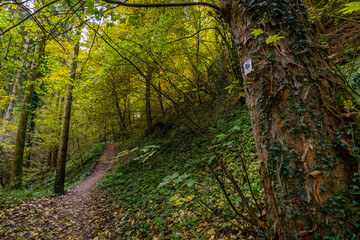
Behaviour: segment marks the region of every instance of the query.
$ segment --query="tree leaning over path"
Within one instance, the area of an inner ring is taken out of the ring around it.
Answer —
[[[261,173],[267,197],[269,234],[271,238],[292,239],[313,237],[318,238],[329,236],[347,237],[359,231],[356,222],[357,216],[356,205],[360,203],[354,192],[359,186],[358,170],[360,157],[359,148],[359,113],[350,111],[344,107],[344,101],[350,101],[357,109],[358,105],[345,81],[332,70],[330,63],[311,39],[310,23],[305,15],[304,7],[300,1],[281,0],[260,0],[256,1],[244,0],[222,0],[220,8],[211,4],[199,2],[195,3],[159,4],[134,4],[111,0],[103,1],[130,7],[167,7],[199,5],[208,6],[220,11],[222,17],[231,28],[241,64],[252,59],[254,71],[243,78],[246,86],[247,102],[250,112],[259,157],[261,161]],[[256,37],[251,32],[255,29],[261,29],[267,37]],[[270,45],[264,41],[268,36],[273,37]],[[278,33],[286,38],[277,42]]]

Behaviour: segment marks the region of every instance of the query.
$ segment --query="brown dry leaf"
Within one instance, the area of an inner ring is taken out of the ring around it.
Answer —
[[[315,177],[321,174],[322,174],[322,172],[317,170],[314,171],[308,174],[311,175],[313,177]]]

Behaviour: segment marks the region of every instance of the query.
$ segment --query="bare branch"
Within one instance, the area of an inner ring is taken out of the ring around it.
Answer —
[[[107,3],[116,4],[123,6],[130,7],[139,7],[150,8],[169,7],[176,7],[195,6],[207,6],[212,8],[220,12],[222,12],[221,11],[220,7],[210,3],[202,2],[198,2],[184,3],[186,2],[180,3],[161,3],[149,4],[133,3],[129,3],[123,2],[116,0],[101,0]]]
[[[43,9],[59,1],[60,0],[55,0],[51,2],[47,4],[46,4],[33,13],[31,14],[30,14],[20,21],[4,31],[0,33],[0,35],[2,35],[6,33],[12,29],[20,25],[31,17],[38,13]]]
[[[208,27],[210,28],[205,28],[201,29],[193,34],[189,36],[184,37],[168,42],[168,44],[171,43],[179,41],[186,39],[187,39],[191,38],[195,36],[202,31],[209,30],[218,30],[217,27]]]

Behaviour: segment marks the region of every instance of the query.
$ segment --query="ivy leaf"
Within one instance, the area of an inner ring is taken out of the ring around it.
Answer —
[[[224,88],[229,91],[228,92],[230,95],[234,87],[234,85],[230,85]]]
[[[184,179],[189,177],[191,175],[185,174],[178,176],[177,179],[174,180],[174,183],[178,183],[184,180]]]
[[[198,184],[199,183],[191,179],[187,180],[189,181],[186,181],[184,185],[187,185],[185,186],[190,187],[194,185],[194,184]]]
[[[281,39],[285,38],[285,37],[277,35],[273,35],[275,36],[269,36],[266,40],[266,44],[269,44],[273,42],[273,43],[277,43],[277,41],[279,41]]]
[[[344,107],[347,112],[350,112],[353,108],[354,110],[355,106],[354,103],[350,100],[346,100],[348,101],[344,101]]]
[[[222,141],[226,139],[227,137],[227,135],[225,134],[218,134],[220,135],[216,135],[216,137],[218,141]]]
[[[258,36],[264,33],[262,29],[254,29],[251,33],[256,36]]]
[[[176,194],[170,198],[170,202],[174,205],[176,206],[180,206],[185,203],[190,201],[195,197],[194,195],[190,195],[184,198],[181,198],[179,194]]]
[[[359,1],[355,2],[347,3],[345,8],[341,10],[343,13],[344,14],[351,13],[356,11],[360,11],[360,2]]]

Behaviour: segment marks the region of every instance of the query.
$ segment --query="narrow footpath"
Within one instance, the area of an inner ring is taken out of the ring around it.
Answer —
[[[95,190],[96,184],[106,175],[108,170],[113,164],[115,160],[115,145],[108,143],[103,154],[93,172],[82,182],[62,196],[37,199],[26,201],[12,208],[7,209],[0,211],[0,239],[74,239],[78,240],[83,239],[91,239],[96,240],[105,239],[109,239],[112,219],[111,203],[108,202],[106,197]]]

